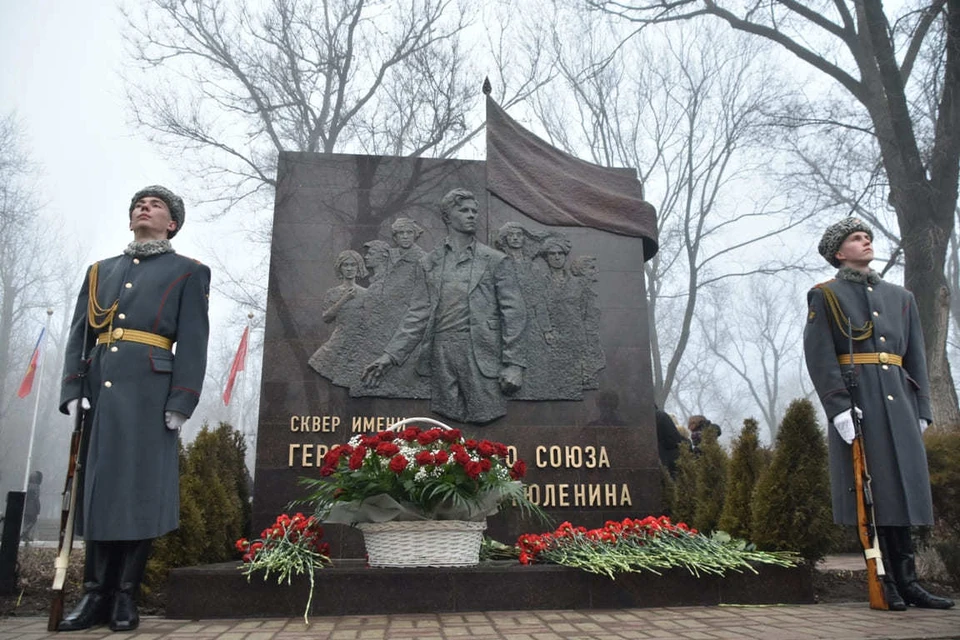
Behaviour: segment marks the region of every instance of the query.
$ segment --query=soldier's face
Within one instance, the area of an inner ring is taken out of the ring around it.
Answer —
[[[403,249],[409,249],[414,244],[415,238],[415,232],[411,229],[401,229],[394,232],[393,236],[398,246]]]
[[[448,224],[452,230],[467,234],[474,234],[476,230],[478,210],[478,204],[476,200],[470,199],[463,199],[448,212]]]
[[[176,223],[172,218],[168,207],[162,199],[151,196],[147,196],[138,200],[130,214],[130,230],[134,232],[136,238],[141,240],[156,239],[164,239],[168,238],[169,233],[176,229]]]
[[[845,264],[854,267],[860,267],[867,266],[874,257],[874,252],[872,248],[872,242],[869,234],[862,231],[857,231],[847,236],[844,240],[836,254],[836,258]]]

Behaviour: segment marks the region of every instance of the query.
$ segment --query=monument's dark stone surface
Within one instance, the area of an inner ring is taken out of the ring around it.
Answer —
[[[560,521],[599,527],[605,520],[660,512],[660,496],[643,271],[643,239],[589,228],[548,226],[536,222],[487,192],[483,162],[286,153],[280,156],[269,282],[254,496],[254,529],[259,531],[302,494],[297,478],[316,475],[325,451],[359,433],[380,430],[405,417],[429,416],[460,428],[469,436],[503,441],[527,462],[530,496]],[[456,187],[472,191],[476,212],[474,260],[460,274],[436,256],[449,234],[438,202]],[[476,392],[435,355],[437,346],[468,355],[498,397],[460,407],[438,397],[436,382],[444,380]],[[376,385],[365,384],[364,373],[397,344],[398,334],[418,322],[426,327],[423,340],[387,367]],[[434,294],[460,286],[468,305],[448,304],[452,320],[446,324],[435,307],[428,321],[414,317]],[[362,557],[359,533],[334,525],[327,532],[337,557]],[[506,543],[538,527],[507,514],[490,520],[490,532]],[[525,369],[519,390],[500,396],[495,373],[519,360]],[[397,229],[413,229],[414,243]]]
[[[530,610],[597,609],[734,604],[811,604],[815,601],[811,571],[807,567],[789,568],[757,566],[757,574],[749,572],[697,577],[677,568],[658,575],[647,573],[621,575],[615,580],[573,569],[552,565],[522,566],[512,562],[489,562],[473,568],[371,569],[358,560],[347,560],[315,573],[316,586],[310,616],[407,613]],[[294,617],[302,615],[310,586],[305,576],[296,577],[290,586],[255,576],[248,582],[234,562],[221,564],[172,570],[168,581],[166,614],[168,618],[203,619],[258,617]]]

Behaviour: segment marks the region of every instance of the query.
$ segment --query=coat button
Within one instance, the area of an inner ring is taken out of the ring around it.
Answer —
[[[140,262],[139,258],[134,258],[133,261],[134,264],[139,264]]]
[[[867,289],[867,291],[871,292],[873,291],[873,287],[872,286],[868,286]]]
[[[891,401],[894,400],[894,396],[893,395],[889,395],[888,394],[887,399]]]
[[[875,311],[874,311],[872,315],[875,317],[877,317],[879,316],[879,312]],[[127,286],[128,288],[131,286],[128,282]]]
[[[116,352],[118,351],[118,347],[116,346],[112,346],[110,350],[112,352]]]
[[[118,319],[122,320],[126,319],[126,317],[124,313],[121,313],[117,315]],[[881,340],[883,340],[882,337]]]
[[[129,289],[133,287],[133,284],[129,282],[128,282],[124,284],[125,288]],[[876,316],[876,313],[875,314]]]
[[[112,382],[110,381],[106,381],[105,383],[104,381],[104,386],[108,388],[112,387]]]
[[[887,370],[889,369],[889,366],[887,365],[882,365],[882,369],[886,371]]]
[[[880,342],[886,342],[886,338],[883,336],[882,336],[879,338]]]

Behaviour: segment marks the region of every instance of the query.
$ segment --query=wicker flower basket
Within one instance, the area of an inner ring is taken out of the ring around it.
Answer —
[[[356,525],[363,533],[370,567],[446,567],[473,566],[479,563],[479,555],[485,522],[446,520],[426,520],[422,521],[393,521],[381,523],[360,523]]]

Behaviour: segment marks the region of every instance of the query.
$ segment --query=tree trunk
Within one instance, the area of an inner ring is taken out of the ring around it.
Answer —
[[[946,343],[949,330],[949,314],[950,292],[944,272],[946,252],[951,230],[940,227],[932,219],[935,215],[917,215],[915,211],[910,224],[901,225],[905,262],[905,287],[915,294],[924,336],[934,423],[948,428],[960,426],[960,413],[956,388],[947,358]]]

